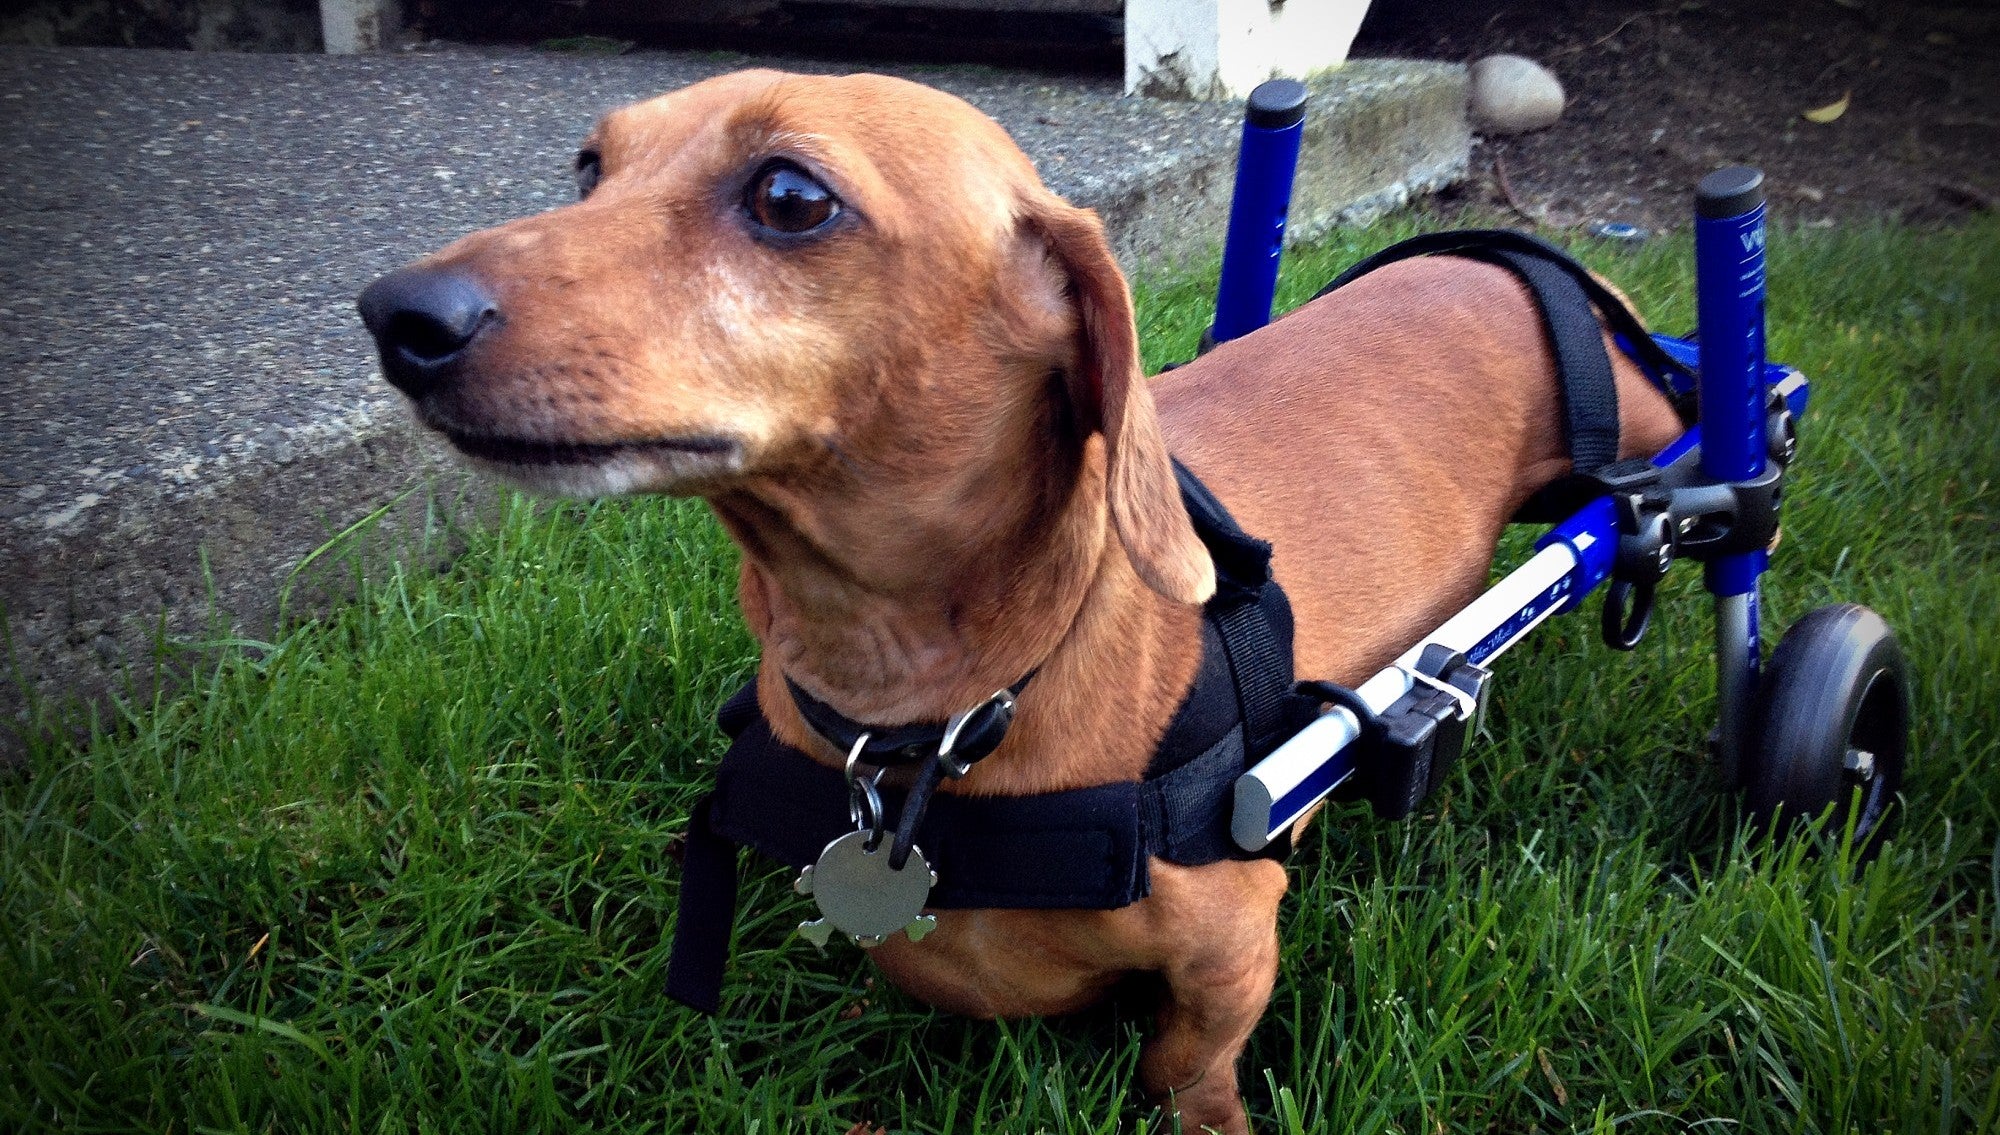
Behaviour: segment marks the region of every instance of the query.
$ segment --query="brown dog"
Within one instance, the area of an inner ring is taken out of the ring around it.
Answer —
[[[1054,197],[1000,127],[958,99],[897,79],[744,72],[609,113],[583,144],[580,203],[473,235],[371,287],[362,304],[391,381],[412,396],[418,416],[486,466],[523,485],[574,494],[661,492],[704,496],[742,549],[740,603],[762,648],[760,698],[778,738],[835,765],[842,758],[802,723],[784,689],[785,676],[854,720],[885,725],[945,718],[1039,666],[1003,745],[948,791],[1024,795],[1139,778],[1199,661],[1201,603],[1215,586],[1211,562],[1181,509],[1168,452],[1201,476],[1248,531],[1269,540],[1295,612],[1297,673],[1354,684],[1390,661],[1482,588],[1502,525],[1529,494],[1567,470],[1551,356],[1526,291],[1500,268],[1434,258],[1390,266],[1148,386],[1141,375],[1129,294],[1095,217]],[[1134,971],[1160,976],[1166,994],[1141,1066],[1145,1087],[1195,1125],[1245,1132],[1234,1064],[1274,985],[1283,867],[1259,860],[1189,868],[1153,861],[1149,898],[1112,911],[947,911],[921,944],[896,936],[872,955],[896,984],[931,1004],[977,1017],[1076,1010]],[[1659,450],[1679,431],[1672,409],[1615,351],[1627,455]]]

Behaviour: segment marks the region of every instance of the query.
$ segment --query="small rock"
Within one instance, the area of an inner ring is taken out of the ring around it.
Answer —
[[[1492,135],[1512,135],[1545,128],[1556,122],[1565,107],[1565,96],[1561,83],[1551,71],[1531,60],[1517,55],[1499,54],[1478,59],[1470,67],[1469,107],[1473,126],[1481,132]]]

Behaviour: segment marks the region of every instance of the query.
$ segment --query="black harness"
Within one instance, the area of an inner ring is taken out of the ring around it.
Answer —
[[[1150,858],[1186,866],[1287,854],[1288,838],[1250,854],[1236,847],[1229,830],[1234,782],[1317,714],[1324,702],[1359,705],[1351,691],[1317,682],[1294,686],[1291,606],[1270,573],[1270,545],[1245,533],[1201,482],[1176,461],[1175,472],[1193,527],[1214,560],[1218,589],[1204,609],[1201,665],[1141,780],[1021,797],[937,795],[939,749],[962,732],[984,732],[969,748],[991,751],[1013,710],[974,721],[992,702],[952,721],[880,729],[850,721],[794,685],[790,691],[808,724],[832,743],[877,767],[928,761],[912,789],[882,788],[882,807],[900,818],[897,851],[919,842],[939,878],[926,903],[934,909],[1115,909],[1148,895]],[[829,842],[854,830],[845,775],[776,740],[760,710],[753,681],[728,700],[717,716],[731,742],[711,790],[691,815],[667,987],[669,995],[700,1011],[717,1012],[735,908],[737,850],[747,846],[796,870],[814,862]],[[1686,371],[1663,353],[1619,301],[1559,250],[1522,233],[1473,231],[1420,237],[1371,256],[1342,275],[1320,295],[1394,260],[1430,253],[1464,255],[1509,267],[1535,292],[1558,362],[1575,476],[1537,495],[1519,520],[1555,511],[1617,456],[1619,423],[1612,377],[1593,304],[1662,387]],[[1020,694],[1033,673],[1002,694]]]
[[[1116,909],[1150,894],[1149,859],[1190,866],[1285,853],[1282,845],[1246,854],[1229,837],[1234,780],[1317,713],[1317,701],[1293,693],[1292,613],[1282,590],[1270,577],[1270,545],[1243,532],[1219,501],[1184,467],[1175,463],[1183,502],[1215,564],[1218,590],[1204,607],[1202,656],[1196,678],[1169,724],[1144,779],[1028,796],[994,797],[944,794],[928,800],[913,834],[940,878],[926,903],[930,908]],[[759,710],[753,681],[728,700],[717,717],[732,742],[717,772],[715,787],[695,808],[685,848],[680,903],[667,979],[668,994],[698,1010],[716,1012],[735,904],[737,847],[745,845],[796,870],[812,863],[830,841],[853,830],[844,775],[776,739]],[[901,763],[938,748],[946,724],[925,723],[888,732],[864,760]],[[809,723],[837,746],[852,747],[865,729],[810,701],[800,701]],[[908,816],[909,791],[885,786],[880,792],[889,815]]]

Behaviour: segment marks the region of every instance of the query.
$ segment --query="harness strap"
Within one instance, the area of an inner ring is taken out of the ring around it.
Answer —
[[[1246,766],[1240,727],[1163,777],[1019,797],[989,797],[947,793],[933,798],[916,834],[940,880],[925,904],[932,909],[1117,909],[1150,894],[1149,860],[1156,856],[1171,862],[1195,864],[1245,857],[1230,838],[1228,827],[1235,780]],[[815,861],[827,843],[852,829],[843,810],[831,806],[845,794],[843,775],[776,741],[761,717],[747,724],[724,758],[713,789],[693,810],[683,856],[680,903],[666,978],[667,995],[701,1012],[718,1012],[736,905],[737,846],[746,846],[795,870]],[[883,786],[885,807],[906,812],[907,789]]]
[[[1695,424],[1697,409],[1693,398],[1696,374],[1661,347],[1623,300],[1560,248],[1535,236],[1514,230],[1468,229],[1419,235],[1382,250],[1349,267],[1313,297],[1317,299],[1387,264],[1421,255],[1443,254],[1474,255],[1483,252],[1512,252],[1550,263],[1568,275],[1580,288],[1631,357],[1671,401],[1685,424]],[[1538,301],[1545,309],[1548,303],[1538,295]]]
[[[718,1013],[736,903],[738,846],[715,831],[710,818],[713,794],[703,797],[692,812],[683,851],[680,898],[665,983],[667,995],[705,1014]]]
[[[1235,782],[1248,766],[1242,730],[1232,730],[1199,756],[1168,773],[1141,783],[1141,814],[1147,852],[1175,864],[1196,865],[1245,856],[1232,839],[1229,828]]]
[[[1288,652],[1280,653],[1275,632],[1258,604],[1252,600],[1239,603],[1217,613],[1214,619],[1231,667],[1239,679],[1234,687],[1246,733],[1245,744],[1252,751],[1266,753],[1277,744],[1284,725],[1293,664]]]
[[[1169,759],[1186,759],[1195,747],[1181,742],[1176,729],[1196,698],[1233,693],[1233,717],[1244,725],[1243,745],[1252,762],[1268,754],[1287,734],[1296,714],[1291,692],[1293,666],[1292,627],[1289,604],[1273,580],[1270,568],[1271,545],[1244,532],[1213,493],[1177,458],[1172,463],[1183,501],[1217,568],[1217,591],[1205,609],[1206,620],[1217,634],[1226,664],[1227,680],[1210,683],[1199,679],[1163,740],[1162,749]],[[1156,761],[1148,775],[1173,767]]]
[[[1517,522],[1558,521],[1604,491],[1594,475],[1618,459],[1619,423],[1615,382],[1602,331],[1607,324],[1623,350],[1636,362],[1671,403],[1685,424],[1695,423],[1695,374],[1657,344],[1628,306],[1570,256],[1546,241],[1514,230],[1462,230],[1421,235],[1384,249],[1350,267],[1319,293],[1315,299],[1388,264],[1420,255],[1456,255],[1506,268],[1523,281],[1532,293],[1556,363],[1565,439],[1572,461],[1572,473],[1537,491],[1512,518]]]
[[[1564,417],[1564,435],[1570,450],[1574,475],[1587,476],[1618,460],[1620,429],[1617,392],[1610,359],[1603,342],[1601,326],[1581,285],[1559,265],[1546,259],[1513,251],[1496,250],[1489,261],[1511,269],[1525,281],[1533,294],[1557,364]]]

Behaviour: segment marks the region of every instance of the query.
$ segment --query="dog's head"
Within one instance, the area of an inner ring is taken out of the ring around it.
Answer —
[[[1049,460],[1078,472],[1101,468],[1112,526],[1146,583],[1177,600],[1200,601],[1213,588],[1212,568],[1183,514],[1140,367],[1130,300],[1096,218],[1047,192],[1027,159],[996,124],[961,100],[916,84],[880,76],[806,77],[756,70],[725,76],[605,115],[576,157],[579,202],[472,235],[369,286],[359,303],[389,381],[410,397],[418,417],[483,466],[527,487],[578,495],[646,491],[719,497],[776,485],[863,483],[949,505],[956,488],[992,476],[996,450],[1020,446],[1034,430],[1059,434]],[[1104,461],[1082,459],[1091,436],[1103,436]]]

